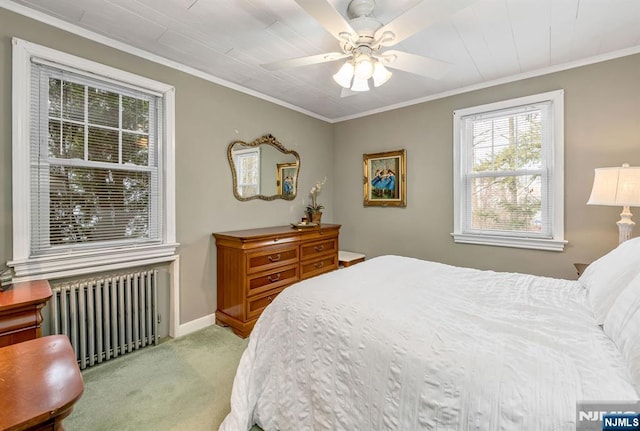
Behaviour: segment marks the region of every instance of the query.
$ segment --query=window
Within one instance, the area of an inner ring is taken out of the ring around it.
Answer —
[[[563,91],[555,91],[491,104],[454,111],[454,236],[455,242],[562,251],[564,246],[563,207]]]
[[[161,261],[175,253],[175,231],[173,147],[173,87],[14,38],[13,82],[14,100],[13,145],[14,259],[11,263],[18,277],[69,275]]]

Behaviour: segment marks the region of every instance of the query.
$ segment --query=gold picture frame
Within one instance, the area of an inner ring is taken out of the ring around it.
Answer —
[[[401,207],[406,207],[406,149],[401,150],[368,154],[363,154],[363,162],[364,176],[363,180],[364,206]]]
[[[276,165],[277,167],[277,193],[285,197],[285,198],[296,194],[297,186],[296,182],[298,163],[280,163]]]

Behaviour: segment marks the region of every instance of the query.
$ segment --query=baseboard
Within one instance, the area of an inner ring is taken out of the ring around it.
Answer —
[[[179,324],[175,332],[174,337],[180,337],[191,333],[215,324],[215,313],[214,313],[191,321],[183,324]]]

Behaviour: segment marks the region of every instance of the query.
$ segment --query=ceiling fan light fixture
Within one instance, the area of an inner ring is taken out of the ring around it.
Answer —
[[[354,66],[350,61],[346,61],[336,74],[333,75],[333,80],[337,83],[342,87],[347,89],[351,87],[351,81],[354,75]]]
[[[379,87],[385,83],[391,78],[392,74],[379,60],[375,62],[373,75],[374,87]]]
[[[362,79],[354,75],[353,84],[350,90],[359,92],[368,91],[369,89],[368,79]]]
[[[354,72],[354,76],[360,79],[365,80],[371,78],[374,72],[374,67],[373,60],[368,54],[362,54],[357,57],[355,61]]]

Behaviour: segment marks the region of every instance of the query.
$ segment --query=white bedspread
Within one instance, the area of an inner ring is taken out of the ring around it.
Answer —
[[[239,365],[231,399],[232,410],[219,429],[225,431],[247,431],[255,422],[267,431],[285,430],[575,430],[577,400],[637,400],[628,369],[614,345],[595,323],[583,289],[577,282],[519,274],[474,270],[396,256],[384,256],[296,284],[286,289],[264,312],[255,327]]]

